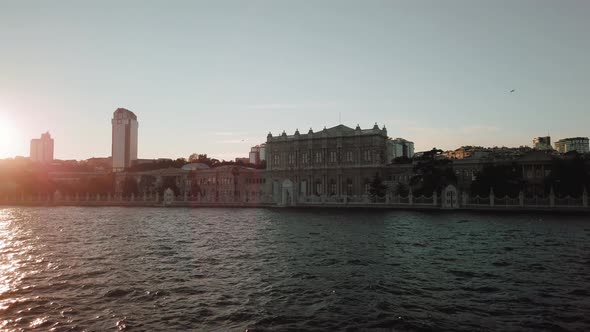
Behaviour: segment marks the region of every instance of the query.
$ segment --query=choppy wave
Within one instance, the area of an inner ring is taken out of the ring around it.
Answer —
[[[396,331],[436,331],[440,330],[491,331],[590,330],[590,229],[585,217],[565,217],[514,215],[441,214],[393,211],[320,211],[244,209],[59,208],[2,208],[0,212],[0,330],[158,331],[162,330],[251,331],[357,330]]]

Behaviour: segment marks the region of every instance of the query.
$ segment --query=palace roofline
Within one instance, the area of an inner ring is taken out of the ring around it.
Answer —
[[[322,131],[315,132],[310,128],[307,134],[300,134],[298,128],[293,135],[287,135],[284,130],[281,135],[273,136],[270,132],[267,136],[267,141],[278,141],[288,139],[296,139],[302,140],[306,139],[323,138],[333,137],[354,136],[382,135],[387,137],[387,131],[385,125],[381,130],[378,126],[376,122],[372,129],[361,129],[359,125],[354,129],[342,124],[329,128],[324,127]]]

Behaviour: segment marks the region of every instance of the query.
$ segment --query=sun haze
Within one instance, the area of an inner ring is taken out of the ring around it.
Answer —
[[[16,153],[20,152],[15,147],[15,142],[17,139],[17,129],[13,123],[6,116],[7,112],[3,112],[1,105],[0,107],[0,158],[13,157]]]
[[[139,125],[139,158],[186,157],[193,151],[224,159],[248,154],[249,148],[265,140],[266,134],[312,127],[315,131],[342,123],[350,127],[385,125],[391,137],[403,137],[415,142],[417,151],[433,148],[453,149],[462,145],[507,146],[531,145],[532,138],[550,133],[555,139],[588,135],[588,102],[590,38],[590,1],[443,1],[194,1],[105,1],[90,3],[74,1],[3,1],[0,13],[0,97],[15,106],[7,112],[23,133],[12,154],[28,155],[28,141],[49,130],[56,141],[56,159],[83,159],[94,156],[109,156],[111,148],[110,116],[120,106],[137,113]]]

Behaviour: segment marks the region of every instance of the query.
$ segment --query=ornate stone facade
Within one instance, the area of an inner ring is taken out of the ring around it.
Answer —
[[[189,180],[191,184],[190,191],[192,197],[198,201],[214,203],[262,203],[268,201],[267,192],[267,183],[264,175],[266,171],[240,166],[223,166],[204,170],[190,172]]]
[[[311,128],[307,134],[300,134],[298,130],[292,135],[288,135],[284,132],[278,136],[273,136],[269,133],[266,143],[267,163],[266,181],[270,182],[273,201],[282,205],[293,205],[310,197],[316,197],[336,199],[348,196],[358,196],[367,194],[371,180],[378,174],[383,177],[382,173],[387,163],[387,146],[388,136],[385,127],[381,129],[376,125],[371,129],[361,129],[358,125],[355,130],[346,126],[340,125],[314,133]]]
[[[116,173],[116,195],[124,195],[124,180],[131,178],[137,183],[138,194],[152,196],[171,187],[176,200],[185,200],[206,203],[263,203],[269,201],[267,180],[265,178],[265,170],[262,170],[240,166],[223,166],[211,168],[207,166],[198,168],[196,164],[188,164],[194,167],[171,168],[139,172],[122,172]]]

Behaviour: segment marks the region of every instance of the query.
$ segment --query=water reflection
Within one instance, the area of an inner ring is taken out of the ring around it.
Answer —
[[[22,226],[23,220],[21,219],[22,215],[15,209],[0,209],[0,327],[6,328],[11,324],[17,322],[25,322],[28,320],[23,318],[22,310],[26,312],[33,310],[32,306],[15,312],[15,304],[30,302],[34,285],[23,285],[23,280],[30,278],[38,272],[39,266],[44,263],[44,258],[36,253],[36,246],[35,242],[36,238],[32,235],[32,230]],[[41,326],[40,320],[45,320],[41,316],[32,323],[31,327]]]
[[[0,211],[0,300],[0,310],[5,310],[8,306],[4,295],[12,289],[16,288],[16,284],[19,280],[18,276],[20,260],[17,258],[19,245],[15,239],[15,235],[12,230],[12,210],[5,209]]]
[[[590,229],[584,217],[563,217],[514,215],[440,214],[394,211],[317,211],[249,209],[64,208],[0,209],[0,330],[213,330],[360,330],[373,328],[385,330],[523,330],[590,329],[590,319],[581,313],[590,311],[589,275]]]

